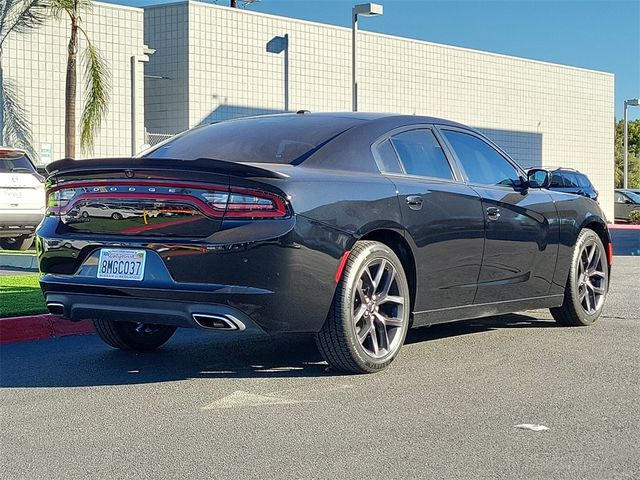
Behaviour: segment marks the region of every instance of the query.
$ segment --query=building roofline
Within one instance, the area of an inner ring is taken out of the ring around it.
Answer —
[[[140,12],[144,13],[144,8],[138,7],[134,7],[117,3],[113,3],[97,1],[93,1],[92,3],[94,6],[110,8]]]
[[[406,41],[423,45],[428,45],[443,48],[447,48],[460,51],[492,56],[501,58],[544,65],[548,66],[581,71],[614,77],[614,73],[610,72],[563,64],[488,51],[440,43],[400,36],[368,31],[360,29],[359,34],[375,36],[396,40]],[[237,8],[236,11],[241,14],[252,15],[281,20],[284,19],[301,24],[326,27],[342,31],[351,32],[350,28],[337,25],[306,20]],[[144,6],[143,9],[159,8],[173,6],[182,6],[192,4],[208,8],[227,10],[231,10],[231,8],[226,6],[207,3],[195,0],[184,0],[174,2]]]

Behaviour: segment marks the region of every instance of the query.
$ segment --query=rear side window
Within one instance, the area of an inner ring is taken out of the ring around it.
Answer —
[[[616,192],[615,195],[615,203],[624,203],[626,202],[626,198],[622,193],[618,192]]]
[[[453,176],[451,168],[441,147],[431,130],[425,129],[419,129],[410,131],[403,132],[391,137],[391,142],[401,161],[405,171],[408,175],[412,175],[436,178],[448,180],[453,180]]]
[[[589,180],[585,175],[581,174],[577,174],[577,178],[579,186],[585,188],[590,188],[591,184]]]
[[[400,165],[398,157],[389,139],[380,144],[377,148],[378,158],[380,164],[379,166],[381,171],[387,173],[402,173],[402,169]]]
[[[550,183],[550,188],[557,188],[564,187],[564,183],[562,175],[558,173],[553,173],[552,178],[551,185]]]
[[[570,188],[577,188],[578,186],[578,182],[575,174],[569,172],[565,172],[563,175],[565,179],[565,187]]]
[[[443,134],[451,144],[467,175],[469,182],[480,185],[495,186],[512,186],[516,184],[520,176],[515,167],[490,145],[476,136],[461,132],[450,130],[442,130]]]

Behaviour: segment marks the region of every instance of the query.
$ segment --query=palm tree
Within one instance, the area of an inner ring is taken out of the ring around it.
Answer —
[[[26,116],[26,112],[20,99],[19,88],[15,83],[3,76],[2,59],[3,46],[10,33],[23,33],[31,29],[41,26],[46,21],[48,10],[48,0],[0,0],[0,145],[7,144],[25,149],[34,156],[31,128]]]
[[[82,34],[87,44],[81,58],[84,65],[85,99],[80,124],[81,135],[80,142],[82,150],[89,150],[92,146],[97,132],[107,112],[109,100],[110,76],[107,65],[81,25],[81,14],[92,9],[92,0],[49,0],[54,17],[60,18],[67,14],[71,23],[71,29],[68,49],[65,94],[65,157],[74,159],[76,152],[76,100],[79,35]]]

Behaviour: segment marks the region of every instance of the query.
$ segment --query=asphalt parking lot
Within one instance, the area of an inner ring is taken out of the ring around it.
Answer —
[[[9,345],[0,348],[0,478],[37,478],[467,478],[640,478],[640,257],[617,257],[610,296],[602,319],[590,328],[557,328],[546,310],[413,330],[399,358],[386,373],[351,377],[328,370],[316,351],[312,339],[304,336],[225,337],[184,330],[157,353],[135,354],[110,350],[93,335]],[[550,430],[538,432],[514,428],[522,423],[543,424]]]

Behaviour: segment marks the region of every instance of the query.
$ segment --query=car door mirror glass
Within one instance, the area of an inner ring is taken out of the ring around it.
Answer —
[[[548,188],[551,182],[551,177],[550,173],[546,170],[542,169],[532,169],[528,171],[528,183],[531,188]]]

